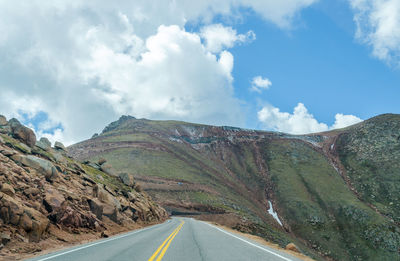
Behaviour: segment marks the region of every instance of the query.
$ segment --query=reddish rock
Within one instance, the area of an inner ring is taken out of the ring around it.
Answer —
[[[30,128],[26,127],[19,123],[19,121],[15,119],[11,119],[9,122],[11,129],[13,137],[20,140],[30,147],[32,148],[35,146],[36,142],[36,138],[35,134]]]
[[[26,232],[30,232],[32,229],[32,220],[26,213],[22,213],[24,214],[22,215],[19,222],[19,226],[23,228]]]
[[[48,212],[52,212],[57,209],[61,207],[62,204],[65,200],[64,196],[57,190],[52,188],[47,188],[45,191],[45,195],[43,201],[43,203],[45,207]]]

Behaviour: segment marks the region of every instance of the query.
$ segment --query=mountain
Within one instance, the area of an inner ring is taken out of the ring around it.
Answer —
[[[173,214],[195,215],[199,218],[216,221],[243,231],[259,235],[283,246],[294,241],[303,252],[317,259],[336,260],[399,260],[400,242],[400,115],[384,114],[346,128],[327,132],[305,135],[292,135],[281,133],[250,130],[224,126],[220,127],[173,121],[154,121],[125,116],[107,126],[100,135],[96,134],[90,139],[68,147],[69,154],[78,160],[95,162],[105,158],[118,172],[131,174],[151,196],[158,203]]]
[[[50,143],[45,137],[36,142],[36,137],[32,130],[24,126],[15,119],[8,121],[0,114],[0,260],[7,260],[19,259],[46,249],[56,248],[111,235],[120,232],[154,223],[159,223],[168,217],[166,211],[154,203],[147,194],[143,192],[133,179],[113,176],[88,165],[80,163],[67,156],[65,147],[57,141],[53,148]]]

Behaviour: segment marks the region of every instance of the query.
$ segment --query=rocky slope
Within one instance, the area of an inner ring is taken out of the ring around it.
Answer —
[[[57,142],[53,148],[49,141],[43,138],[37,141],[33,131],[22,125],[15,118],[8,121],[0,115],[0,233],[1,237],[0,248],[0,259],[13,258],[19,259],[29,254],[35,253],[45,249],[107,236],[119,232],[148,224],[162,221],[167,218],[167,213],[152,201],[148,195],[141,191],[132,178],[112,176],[100,170],[99,164],[84,165],[67,156],[64,146]],[[109,165],[106,170],[113,171]],[[103,159],[102,164],[106,165]]]
[[[399,260],[400,240],[399,215],[400,180],[400,115],[382,115],[345,129],[322,133],[296,136],[278,133],[247,130],[231,127],[219,127],[171,121],[152,121],[125,116],[107,126],[100,135],[94,135],[92,139],[70,146],[69,151],[72,156],[82,161],[97,161],[103,157],[119,171],[135,177],[146,191],[160,204],[173,214],[189,214],[226,224],[241,230],[254,233],[284,246],[293,241],[306,253],[318,259],[337,260]]]

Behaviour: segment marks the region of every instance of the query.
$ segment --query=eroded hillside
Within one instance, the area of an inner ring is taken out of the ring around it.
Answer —
[[[122,180],[118,177],[111,175],[85,164],[80,163],[67,156],[65,148],[61,143],[56,143],[54,148],[46,138],[37,141],[34,133],[14,119],[7,122],[5,118],[0,115],[0,232],[1,236],[0,249],[0,259],[14,257],[18,259],[49,248],[53,248],[107,236],[148,224],[162,221],[167,218],[167,213],[152,201],[146,193],[140,191],[133,179]]]
[[[400,169],[398,165],[400,119],[399,115],[383,115],[345,129],[316,134],[298,136],[225,127],[210,126],[171,121],[152,121],[125,116],[107,126],[101,134],[68,148],[71,155],[80,160],[95,162],[104,157],[118,171],[134,176],[154,199],[172,213],[197,215],[201,218],[227,223],[232,227],[257,234],[282,245],[293,241],[305,252],[320,258],[338,260],[395,260],[399,258],[400,234],[398,219],[398,207]],[[278,216],[270,215],[271,205]]]

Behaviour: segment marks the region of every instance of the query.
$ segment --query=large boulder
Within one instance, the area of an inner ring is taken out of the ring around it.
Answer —
[[[24,126],[17,120],[13,118],[8,123],[11,128],[11,130],[13,137],[20,140],[29,146],[33,148],[36,143],[36,137],[34,132],[30,129]]]
[[[98,219],[101,219],[103,212],[104,204],[102,203],[97,199],[88,199],[88,203],[91,211],[94,215],[95,214]]]
[[[103,215],[107,217],[111,220],[117,223],[119,222],[118,213],[118,211],[116,207],[112,205],[106,204],[105,203],[103,210]]]
[[[0,126],[4,126],[8,124],[6,117],[2,115],[0,115]]]
[[[24,211],[25,212],[27,216],[31,218],[32,226],[32,227],[29,233],[29,240],[32,242],[39,242],[43,235],[46,231],[50,222],[49,223],[49,219],[38,211],[34,209],[30,208],[25,208]],[[20,223],[22,226],[23,219],[22,217]],[[26,224],[27,228],[29,228],[29,224]]]
[[[2,219],[5,224],[19,225],[20,218],[23,213],[23,205],[12,197],[4,193],[0,192],[0,219]]]
[[[42,237],[48,227],[49,221],[46,216],[45,216],[38,211],[34,209],[25,206],[20,202],[9,196],[1,192],[0,193],[0,218],[4,224],[9,224],[20,227],[29,233],[30,241],[34,242],[38,242]]]
[[[3,183],[1,186],[1,192],[2,192],[10,196],[14,196],[15,192],[14,188],[9,184],[7,183]]]
[[[47,138],[43,137],[38,141],[37,141],[35,145],[40,148],[46,151],[49,151],[51,148],[51,143]]]
[[[9,242],[11,241],[11,237],[10,234],[6,233],[2,233],[0,234],[1,244],[5,245]]]
[[[48,212],[52,212],[60,208],[62,204],[65,200],[64,196],[57,190],[49,187],[45,189],[45,195],[43,201],[43,203],[45,207]]]
[[[60,142],[56,141],[54,145],[54,147],[55,149],[65,151],[66,149],[64,145]]]
[[[93,188],[93,192],[94,196],[98,198],[101,202],[114,207],[119,210],[121,209],[121,205],[118,199],[117,199],[106,190],[104,188],[102,185],[96,184]]]
[[[13,160],[22,164],[25,166],[30,167],[36,170],[44,175],[47,181],[51,182],[55,180],[58,176],[58,172],[54,165],[50,162],[46,160],[30,155],[25,156],[25,155],[16,154],[11,157]]]
[[[127,173],[120,173],[119,176],[120,180],[126,185],[130,187],[134,187],[135,183],[133,176]]]
[[[28,213],[24,212],[21,217],[19,222],[19,226],[25,230],[27,232],[33,231],[32,230],[32,220],[29,216]]]
[[[11,127],[8,125],[3,125],[5,126],[0,126],[0,133],[5,134],[11,134]]]
[[[300,251],[297,246],[293,243],[290,243],[286,245],[285,249],[288,250],[295,252],[300,253]]]

